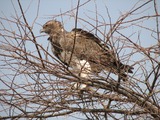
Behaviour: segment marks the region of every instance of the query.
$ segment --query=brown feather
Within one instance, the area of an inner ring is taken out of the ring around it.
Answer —
[[[102,44],[100,39],[92,34],[88,32],[78,28],[79,29],[74,29],[70,32],[65,31],[63,27],[60,22],[53,20],[48,22],[43,26],[43,30],[42,31],[48,34],[49,34],[50,38],[51,46],[52,44],[53,49],[55,49],[55,53],[53,50],[53,52],[59,59],[67,64],[69,64],[69,60],[66,61],[66,57],[65,59],[64,56],[61,56],[61,53],[68,53],[67,59],[69,59],[72,54],[73,58],[74,59],[84,60],[88,61],[91,67],[92,72],[100,73],[103,69],[104,70],[123,76],[127,77],[126,73],[124,72],[133,73],[132,69],[134,68],[130,66],[122,64],[116,57],[116,56],[113,51],[109,49],[109,47]],[[76,65],[71,63],[72,65],[69,66],[74,67],[73,65]],[[72,60],[70,61],[74,62],[74,60]],[[74,51],[73,49],[74,47]]]

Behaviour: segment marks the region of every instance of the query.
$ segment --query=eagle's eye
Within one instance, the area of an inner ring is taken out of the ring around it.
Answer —
[[[45,27],[48,27],[48,24],[46,24]]]

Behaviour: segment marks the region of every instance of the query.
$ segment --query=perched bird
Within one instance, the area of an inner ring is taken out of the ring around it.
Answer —
[[[47,22],[43,25],[43,29],[40,31],[47,33],[49,36],[48,40],[50,41],[52,47],[52,51],[55,56],[61,61],[65,64],[73,68],[77,69],[83,73],[79,76],[84,77],[86,77],[88,74],[93,73],[98,73],[102,71],[103,70],[113,73],[120,76],[124,81],[128,78],[126,73],[132,73],[133,67],[131,66],[122,64],[116,57],[116,56],[113,51],[109,49],[106,45],[102,44],[100,39],[91,33],[88,32],[78,28],[73,29],[71,32],[67,32],[59,21],[53,20]]]

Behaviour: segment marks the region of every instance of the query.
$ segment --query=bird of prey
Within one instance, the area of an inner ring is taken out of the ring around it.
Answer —
[[[86,74],[95,73],[99,73],[103,70],[113,73],[117,75],[122,79],[125,81],[127,78],[127,73],[133,73],[132,71],[133,67],[131,66],[122,64],[116,57],[116,56],[113,51],[113,50],[108,49],[110,48],[103,44],[102,44],[100,39],[91,33],[86,31],[79,28],[76,28],[69,32],[66,31],[61,23],[61,22],[54,20],[50,20],[43,25],[43,29],[40,31],[47,33],[49,36],[48,40],[50,41],[52,47],[52,51],[55,56],[61,61],[65,64],[73,68],[79,69],[83,73],[80,77],[85,77],[88,75]]]

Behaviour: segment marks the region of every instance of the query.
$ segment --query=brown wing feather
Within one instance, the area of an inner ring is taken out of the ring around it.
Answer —
[[[91,33],[88,32],[79,28],[76,28],[72,30],[72,32],[76,32],[77,35],[78,33],[78,37],[75,39],[78,39],[77,42],[82,41],[83,41],[81,46],[85,46],[85,52],[86,54],[87,52],[86,57],[84,53],[78,53],[79,55],[81,54],[83,58],[83,59],[87,59],[90,63],[92,67],[92,70],[99,72],[103,69],[108,68],[106,69],[111,69],[111,71],[118,71],[118,69],[119,69],[124,72],[134,73],[132,71],[133,67],[130,67],[132,66],[122,64],[121,62],[117,60],[115,55],[113,51],[109,49],[109,47],[101,43],[101,40]],[[89,50],[87,49],[88,47],[89,49]],[[78,45],[80,45],[79,43]],[[83,49],[82,47],[81,49]],[[97,44],[94,44],[95,43]],[[100,67],[102,68],[99,68]]]
[[[91,33],[78,28],[79,29],[74,29],[70,32],[66,32],[60,22],[54,21],[54,20],[47,23],[43,26],[43,28],[42,32],[44,32],[50,35],[50,39],[52,46],[54,49],[53,53],[54,53],[57,58],[64,62],[65,60],[64,56],[62,54],[66,53],[70,53],[69,54],[67,58],[71,58],[69,56],[73,53],[73,58],[85,60],[89,62],[91,66],[92,71],[97,72],[101,72],[99,71],[104,70],[112,72],[118,75],[120,70],[123,76],[126,76],[125,72],[133,73],[132,72],[133,67],[130,67],[132,66],[122,64],[116,57],[116,56],[113,51],[109,49],[109,47],[101,43],[102,42],[101,39],[100,39]]]

